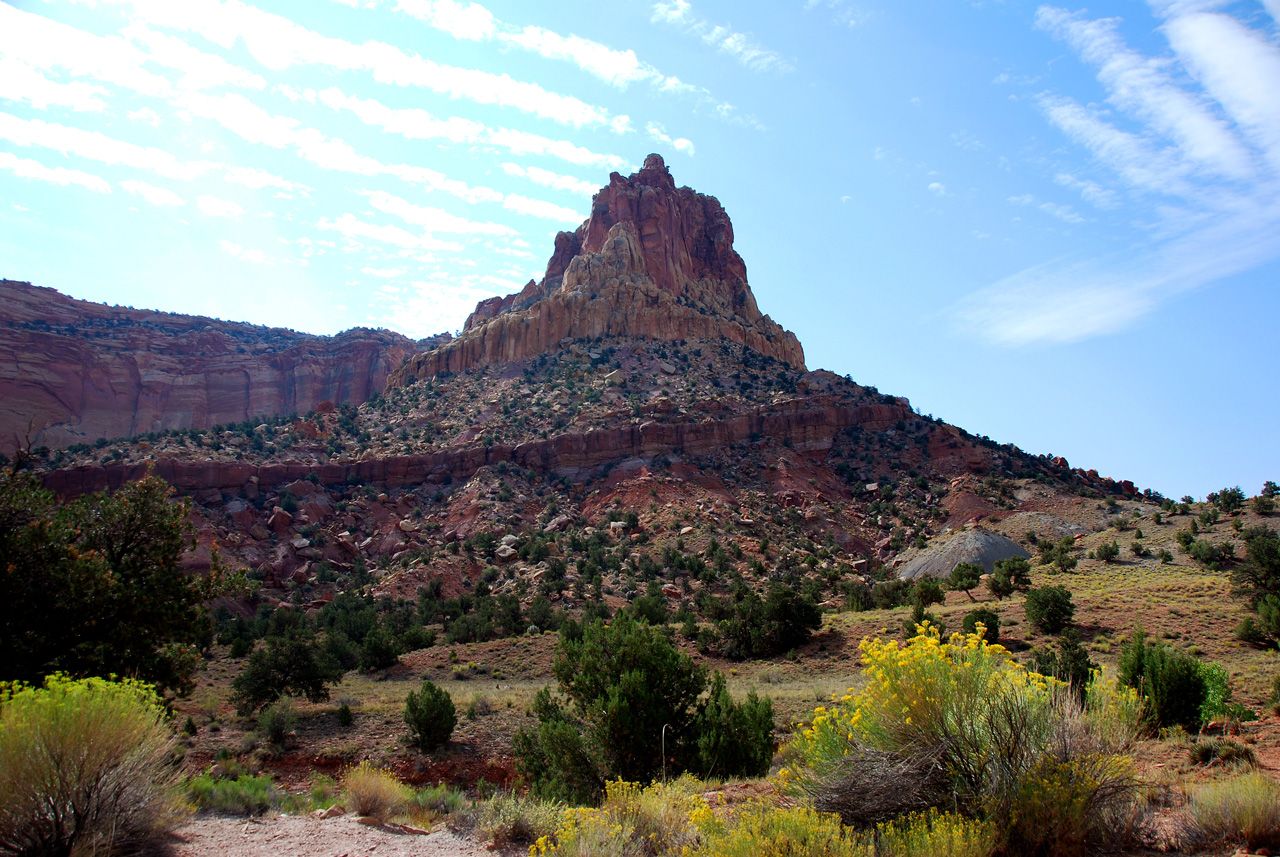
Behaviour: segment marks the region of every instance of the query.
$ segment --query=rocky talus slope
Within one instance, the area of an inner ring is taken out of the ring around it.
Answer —
[[[62,447],[103,438],[125,437],[177,428],[204,428],[268,415],[304,413],[324,401],[361,403],[384,388],[389,373],[419,347],[405,336],[383,330],[354,329],[332,337],[306,335],[289,330],[92,303],[24,283],[5,280],[0,281],[0,438],[0,452],[11,453],[17,445]]]

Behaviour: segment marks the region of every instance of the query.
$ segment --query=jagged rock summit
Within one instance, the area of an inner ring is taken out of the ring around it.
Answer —
[[[733,225],[717,199],[685,187],[677,187],[660,154],[650,154],[639,172],[627,177],[612,172],[609,183],[594,196],[591,215],[576,231],[559,233],[542,281],[531,281],[521,292],[480,302],[468,318],[461,336],[437,349],[412,356],[389,380],[396,385],[433,375],[525,359],[560,348],[562,340],[616,336],[642,337],[668,341],[725,338],[803,370],[804,354],[797,337],[760,312],[746,279],[746,265],[733,247]]]

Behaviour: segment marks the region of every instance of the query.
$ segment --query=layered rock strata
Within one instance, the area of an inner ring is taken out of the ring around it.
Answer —
[[[262,464],[188,461],[165,459],[147,463],[70,468],[48,472],[44,478],[46,487],[65,497],[114,488],[143,477],[149,468],[184,494],[213,489],[232,493],[306,479],[314,471],[322,484],[344,484],[350,479],[390,488],[468,480],[480,468],[505,462],[523,469],[575,477],[601,467],[629,459],[646,459],[673,454],[703,455],[766,436],[802,452],[824,455],[839,432],[857,425],[870,430],[883,430],[912,415],[908,406],[880,404],[846,405],[824,395],[759,407],[718,420],[636,423],[614,428],[568,433],[515,445],[473,446],[427,454],[377,458],[356,462],[313,466],[303,463]]]
[[[76,443],[176,428],[204,428],[263,416],[306,412],[324,401],[361,403],[384,389],[389,372],[419,348],[412,340],[388,331],[357,328],[332,337],[306,335],[290,330],[92,303],[24,283],[0,280],[0,443],[0,451],[10,454],[18,443],[59,448]]]
[[[616,172],[594,198],[590,217],[574,232],[560,232],[542,281],[529,283],[520,293],[481,301],[466,322],[461,336],[437,349],[414,356],[390,378],[395,385],[446,372],[456,373],[478,366],[511,362],[558,350],[566,340],[615,336],[635,336],[670,341],[725,338],[803,370],[804,353],[796,337],[760,312],[748,284],[745,263],[733,247],[733,227],[717,199],[676,185],[660,155],[650,155],[639,172],[624,178]]]

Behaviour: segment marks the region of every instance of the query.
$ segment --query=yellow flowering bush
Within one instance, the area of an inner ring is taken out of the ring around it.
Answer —
[[[530,856],[565,855],[569,857],[990,857],[997,841],[990,824],[954,814],[931,811],[912,815],[859,833],[843,826],[838,815],[816,811],[810,804],[782,808],[761,802],[714,811],[699,791],[706,786],[687,776],[670,784],[656,783],[647,787],[621,781],[609,782],[601,807],[566,809],[556,833],[541,838],[530,848]]]
[[[943,805],[992,821],[1019,853],[1076,854],[1084,840],[1117,826],[1134,788],[1130,763],[1117,754],[1138,730],[1140,709],[1135,697],[1103,679],[1096,681],[1084,711],[1063,684],[1019,666],[1004,647],[985,641],[982,628],[945,639],[926,623],[904,644],[882,638],[863,640],[860,646],[867,683],[861,692],[852,692],[815,711],[811,723],[799,730],[787,751],[788,763],[778,775],[784,788],[813,798],[817,809],[839,812],[846,823],[865,828],[910,811]],[[1042,830],[1068,831],[1058,843],[1047,841]]]
[[[688,775],[669,783],[656,783],[648,787],[619,780],[607,782],[603,803],[597,808],[578,807],[566,810],[554,835],[539,838],[530,850],[531,857],[552,854],[568,857],[630,857],[634,855],[679,854],[696,843],[703,831],[715,828],[718,823],[706,801],[698,792],[704,785]]]

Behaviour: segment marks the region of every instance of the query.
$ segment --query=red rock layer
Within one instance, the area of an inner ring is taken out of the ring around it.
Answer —
[[[148,467],[185,494],[212,489],[236,493],[250,485],[269,487],[306,478],[314,470],[323,484],[342,484],[350,478],[391,488],[467,480],[481,467],[506,462],[525,469],[571,476],[631,458],[651,458],[666,454],[706,455],[759,436],[787,442],[801,452],[826,453],[838,432],[856,425],[879,431],[913,415],[908,407],[897,405],[838,405],[830,396],[820,395],[751,410],[722,420],[707,419],[699,422],[645,423],[579,433],[568,433],[515,445],[474,446],[429,454],[380,458],[351,463],[322,465],[203,462],[162,459],[149,464],[92,466],[53,471],[44,476],[46,487],[65,497],[115,488],[144,476]]]
[[[803,349],[796,338],[759,311],[746,279],[745,263],[733,248],[733,226],[718,200],[685,187],[677,188],[660,155],[649,155],[641,171],[626,178],[613,172],[609,184],[595,195],[590,217],[574,233],[559,233],[542,282],[531,282],[519,293],[480,302],[464,326],[463,335],[443,347],[416,355],[391,377],[394,385],[445,372],[459,372],[476,366],[520,360],[560,348],[561,340],[610,336],[637,336],[663,340],[726,338],[799,368],[804,368]]]
[[[172,428],[202,428],[269,415],[307,412],[323,401],[361,403],[384,388],[389,372],[418,348],[413,341],[394,333],[357,328],[333,337],[312,336],[288,330],[225,322],[214,319],[103,305],[72,299],[53,290],[0,279],[0,450],[7,453],[26,441],[55,448],[105,437],[119,437]]]

